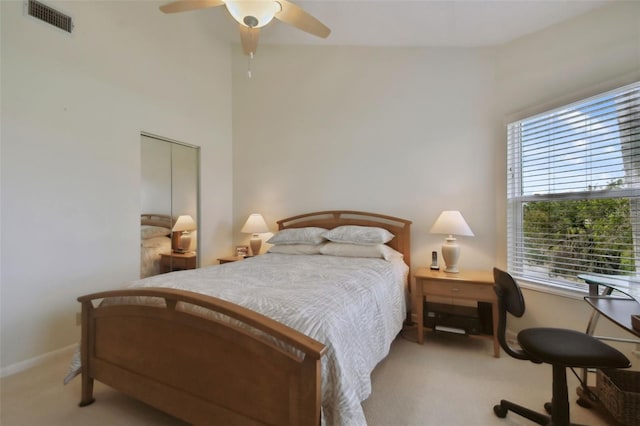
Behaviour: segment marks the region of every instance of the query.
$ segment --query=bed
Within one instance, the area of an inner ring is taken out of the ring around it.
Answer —
[[[140,278],[150,277],[161,273],[160,254],[171,252],[171,230],[173,226],[173,220],[171,216],[162,214],[141,214],[141,239]]]
[[[394,238],[374,250],[385,249],[383,258],[361,257],[345,244],[323,241],[320,253],[309,253],[310,244],[277,244],[264,255],[237,262],[156,276],[134,282],[129,288],[82,296],[82,338],[81,342],[82,406],[93,403],[93,381],[97,380],[170,414],[194,424],[224,424],[348,425],[366,424],[360,403],[371,391],[370,374],[377,363],[385,357],[406,316],[406,283],[410,260],[410,221],[385,215],[350,211],[327,211],[301,215],[277,221],[279,231],[319,228],[336,231],[352,226],[386,230]],[[338,245],[338,252],[324,249]]]

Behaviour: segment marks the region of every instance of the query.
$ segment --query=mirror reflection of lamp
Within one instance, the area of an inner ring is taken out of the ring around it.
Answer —
[[[180,215],[172,229],[172,248],[174,252],[180,253],[184,253],[188,251],[191,243],[191,237],[190,232],[196,229],[196,224],[190,215]]]
[[[251,250],[253,256],[259,255],[262,242],[261,237],[257,234],[269,232],[269,229],[262,215],[255,213],[250,215],[246,222],[241,230],[242,233],[249,233],[253,234],[250,240],[250,244]]]
[[[446,242],[441,248],[442,254],[446,267],[444,271],[452,273],[459,273],[458,262],[460,252],[460,248],[457,243],[454,235],[467,236],[475,236],[460,212],[455,210],[448,210],[442,212],[435,222],[430,230],[430,233],[448,235]]]

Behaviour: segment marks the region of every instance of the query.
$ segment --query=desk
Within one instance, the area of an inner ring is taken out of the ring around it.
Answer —
[[[631,321],[631,315],[640,315],[640,282],[632,280],[628,277],[581,274],[577,276],[589,285],[589,295],[583,298],[593,309],[587,328],[586,334],[593,335],[600,315],[603,315],[614,323],[635,336],[640,338],[640,330],[633,328]],[[579,397],[578,404],[583,405],[584,401],[588,401],[586,406],[592,406],[598,411],[609,412],[600,401],[594,400],[589,396],[595,391],[592,387],[586,386],[588,369],[583,369],[582,376],[582,381],[586,389],[578,386],[577,393]],[[601,336],[596,336],[598,339],[634,343],[640,343],[638,339],[630,339]],[[601,285],[604,289],[600,291]]]
[[[640,338],[640,330],[634,329],[631,322],[631,315],[640,315],[640,282],[631,280],[627,277],[614,277],[610,276],[581,274],[577,276],[589,285],[589,295],[584,298],[587,303],[594,308],[587,329],[587,334],[593,335],[600,315],[601,314],[622,328]],[[605,338],[610,340],[627,341],[627,339],[623,339]],[[600,286],[605,287],[600,293]]]
[[[492,307],[493,336],[486,337],[492,337],[495,357],[500,357],[500,348],[497,336],[498,324],[498,305],[497,296],[494,290],[494,279],[492,271],[462,271],[458,273],[449,273],[437,270],[431,270],[427,268],[420,268],[415,272],[416,284],[416,293],[417,337],[419,345],[424,343],[423,301],[430,296],[444,297],[453,300],[469,300],[479,302],[490,302]]]

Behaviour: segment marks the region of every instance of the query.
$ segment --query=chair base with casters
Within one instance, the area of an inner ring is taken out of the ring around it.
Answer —
[[[524,300],[520,289],[513,278],[506,272],[494,268],[495,291],[498,297],[499,314],[498,331],[498,339],[503,349],[511,356],[518,359],[551,365],[553,373],[552,401],[543,405],[549,415],[540,413],[506,400],[502,400],[494,408],[495,415],[503,419],[509,411],[516,413],[540,425],[559,426],[570,426],[570,421],[566,372],[566,368],[628,368],[630,363],[627,357],[617,350],[588,334],[573,330],[557,328],[531,328],[520,331],[516,337],[521,349],[510,347],[506,339],[506,322],[507,312],[517,317],[521,317],[525,310]]]

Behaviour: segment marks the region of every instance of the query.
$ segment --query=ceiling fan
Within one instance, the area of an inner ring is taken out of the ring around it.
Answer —
[[[257,48],[259,31],[274,18],[291,25],[303,31],[322,38],[327,38],[331,30],[317,19],[298,6],[286,0],[178,0],[159,7],[163,13],[175,13],[225,5],[232,17],[238,22],[243,50],[246,55],[253,57]]]

